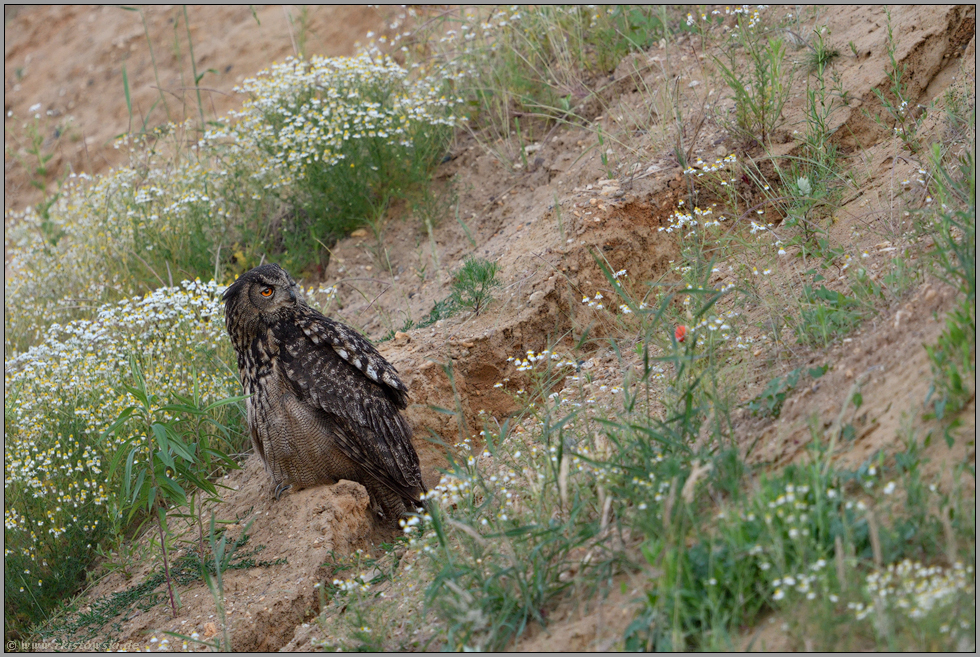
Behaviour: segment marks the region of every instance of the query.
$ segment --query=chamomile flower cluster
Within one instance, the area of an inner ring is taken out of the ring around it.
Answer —
[[[239,389],[231,368],[213,368],[215,358],[231,358],[224,331],[220,294],[223,288],[212,282],[184,281],[180,287],[158,289],[142,298],[137,297],[101,306],[90,319],[49,326],[38,343],[19,355],[11,350],[4,361],[7,393],[5,433],[5,526],[21,554],[35,560],[47,558],[53,543],[74,526],[91,535],[101,528],[98,520],[84,520],[93,507],[107,507],[114,499],[115,488],[106,480],[109,458],[117,451],[125,437],[103,437],[103,433],[132,401],[123,388],[129,374],[129,356],[136,355],[143,363],[143,372],[149,387],[191,397],[195,388],[205,403],[232,395]]]
[[[735,334],[733,326],[735,318],[741,314],[736,311],[730,310],[717,315],[712,314],[699,320],[689,331],[695,336],[698,345],[704,344],[707,340],[716,338],[724,341],[728,341],[734,338]]]
[[[733,165],[737,163],[737,156],[733,153],[724,158],[720,158],[710,163],[703,161],[699,156],[696,162],[683,171],[684,174],[694,176],[701,178],[707,173],[714,173],[720,171],[727,171]]]
[[[466,55],[479,54],[474,44],[484,42],[494,42],[502,31],[510,29],[520,29],[520,22],[523,15],[522,9],[516,5],[508,8],[504,8],[493,16],[492,20],[481,20],[478,15],[464,13],[459,24],[459,29],[449,29],[438,41],[442,44],[446,44]]]
[[[767,343],[770,338],[764,334],[758,337],[746,336],[736,336],[734,344],[734,347],[738,349],[746,350],[752,347],[758,342]]]
[[[765,487],[747,509],[739,509],[729,521],[735,523],[756,523],[764,533],[778,538],[753,547],[749,553],[756,561],[760,570],[767,572],[785,558],[781,555],[775,554],[774,550],[781,550],[786,541],[799,545],[805,545],[812,537],[816,513],[826,513],[828,509],[841,509],[846,503],[838,489],[818,491],[807,485],[787,483],[781,486]],[[773,587],[788,592],[789,583],[781,581]],[[816,571],[809,570],[810,576]]]
[[[776,578],[772,583],[772,598],[776,601],[784,599],[788,593],[793,592],[800,594],[808,600],[814,600],[819,595],[827,597],[833,602],[838,602],[837,594],[830,593],[829,580],[826,576],[828,562],[821,558],[808,566],[803,572],[787,574],[781,578]]]
[[[607,452],[587,444],[567,445],[564,450],[543,440],[545,425],[541,419],[531,416],[520,423],[505,437],[489,436],[485,431],[457,444],[461,457],[454,471],[444,474],[437,485],[426,494],[426,500],[452,519],[450,526],[457,528],[468,536],[491,536],[505,529],[540,522],[535,512],[542,503],[550,506],[559,504],[559,489],[593,485],[626,476],[624,469],[601,464],[609,458]],[[417,536],[417,528],[432,519],[427,515],[401,520],[402,531],[410,538],[410,547],[432,554],[437,547],[433,534]],[[487,448],[480,449],[474,446],[491,440],[499,441],[493,453]]]
[[[328,314],[328,310],[336,301],[338,293],[338,289],[336,285],[326,286],[322,285],[316,289],[310,287],[306,292],[307,300],[324,314]]]
[[[519,372],[533,371],[536,366],[550,366],[557,369],[561,368],[576,367],[575,361],[570,358],[562,356],[556,352],[546,349],[539,353],[536,353],[532,350],[527,350],[524,358],[511,356],[507,358],[507,362],[513,364]],[[502,387],[502,384],[498,384],[494,387]]]
[[[739,25],[743,25],[748,29],[754,29],[760,24],[762,17],[762,13],[769,5],[758,5],[754,6],[748,5],[741,5],[732,7],[725,6],[724,15],[729,16],[735,16],[738,21]],[[714,13],[721,13],[717,9]]]
[[[711,209],[702,209],[696,206],[692,213],[686,213],[679,209],[668,219],[668,225],[659,227],[657,232],[662,232],[671,233],[676,232],[684,234],[685,237],[693,237],[696,232],[696,228],[700,225],[706,228],[718,227],[727,219],[723,216],[720,216],[716,219],[707,218],[714,213]]]
[[[355,592],[366,592],[370,589],[371,585],[366,573],[362,573],[355,577],[343,580],[335,579],[331,582],[338,591],[346,593]]]
[[[598,290],[593,298],[588,295],[583,295],[582,299],[582,303],[590,308],[601,310],[605,308],[603,294]],[[621,269],[611,274],[612,280],[617,280],[627,277],[627,273],[625,269]],[[622,304],[618,307],[626,314],[632,312],[626,304]]]
[[[596,292],[595,297],[591,298],[586,295],[582,297],[582,303],[586,305],[591,308],[596,308],[594,309],[600,310],[604,308],[602,301],[604,297],[600,292]]]
[[[236,124],[208,135],[214,140],[231,135],[237,148],[270,156],[266,187],[282,187],[332,167],[342,166],[355,169],[357,175],[386,174],[382,169],[397,165],[416,145],[416,141],[436,127],[452,128],[460,124],[454,109],[464,101],[446,90],[446,78],[437,69],[426,75],[415,75],[390,58],[377,52],[366,52],[354,57],[314,57],[309,60],[290,58],[247,80],[236,90],[250,96],[240,112],[231,112]]]
[[[767,5],[757,5],[754,9],[749,5],[742,5],[733,7],[727,5],[724,10],[718,9],[712,10],[710,13],[711,16],[719,17],[724,16],[740,16],[744,15],[749,17],[758,16],[760,12],[768,7]],[[692,25],[695,21],[696,17],[689,14],[687,16],[687,24]],[[700,15],[700,20],[704,21],[708,20],[708,13],[703,11]]]
[[[601,291],[597,291],[593,298],[588,295],[583,295],[582,300],[582,304],[595,310],[612,310],[611,308],[607,308],[605,304],[605,298]],[[619,312],[623,315],[630,315],[634,312],[628,303],[622,303],[618,305]],[[611,274],[614,279],[622,278],[626,276],[626,270],[621,270]],[[640,310],[646,310],[648,306],[645,301],[633,305]]]
[[[515,462],[503,463],[485,450],[480,453],[472,451],[467,456],[465,466],[461,466],[456,472],[443,475],[439,483],[426,494],[425,499],[437,505],[444,512],[453,515],[476,531],[484,531],[501,523],[508,523],[516,520],[523,509],[521,503],[522,491],[527,485],[526,476],[518,474]],[[427,514],[423,518],[413,517],[400,521],[403,532],[410,537],[414,534],[418,525],[427,523],[432,518]],[[414,537],[410,539],[410,546],[425,552],[432,552],[431,535],[420,538]],[[531,454],[516,450],[507,461],[516,461],[522,456],[539,461],[544,453],[537,449]]]
[[[641,491],[639,496],[648,500],[637,503],[636,508],[640,513],[652,508],[652,512],[655,517],[662,517],[663,509],[663,504],[668,496],[671,484],[670,480],[658,479],[653,472],[649,472],[647,477],[633,476],[630,482],[633,488]],[[665,458],[661,453],[657,453],[652,460],[654,464],[662,462]]]
[[[866,593],[871,600],[894,610],[913,621],[921,619],[933,612],[947,610],[959,597],[966,597],[972,600],[975,614],[974,579],[973,567],[958,562],[950,568],[923,565],[919,562],[906,559],[896,564],[892,564],[883,570],[870,573],[865,580]],[[850,602],[848,606],[858,620],[863,620],[875,611],[875,603]]]
[[[767,223],[760,223],[754,220],[750,220],[749,225],[749,235],[754,237],[755,241],[768,244],[768,248],[774,249],[778,255],[783,256],[788,255],[779,236],[773,224]],[[774,266],[765,266],[761,268],[753,264],[751,271],[754,276],[762,275],[765,276],[771,275],[774,271]],[[758,210],[756,214],[763,214],[762,210]]]
[[[815,501],[809,486],[805,485],[795,486],[791,484],[787,484],[783,493],[765,503],[764,519],[767,524],[775,524],[781,526],[788,538],[793,539],[809,536],[810,532],[809,516],[811,504]]]
[[[439,483],[426,494],[426,499],[437,500],[442,506],[452,506],[457,504],[466,499],[471,499],[473,492],[471,481],[468,477],[462,477],[452,474],[446,474],[441,477]],[[419,524],[406,522],[406,528]],[[473,460],[476,458],[471,455],[469,459]],[[407,534],[409,529],[405,529]]]
[[[9,260],[4,292],[10,333],[27,342],[14,345],[19,350],[42,339],[47,326],[90,315],[93,306],[145,289],[140,280],[151,280],[154,286],[164,285],[180,271],[200,275],[213,274],[215,255],[207,249],[223,235],[230,220],[230,207],[218,190],[222,187],[223,172],[209,167],[201,158],[188,157],[175,163],[150,150],[138,166],[124,166],[95,177],[71,174],[61,195],[42,218],[33,208],[23,212],[8,212],[7,219],[13,226],[6,236]]]

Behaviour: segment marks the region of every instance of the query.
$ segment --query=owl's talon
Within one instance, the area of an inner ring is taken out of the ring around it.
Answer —
[[[281,483],[276,486],[275,493],[275,499],[278,501],[283,492],[288,490],[293,486],[290,484],[285,484]]]

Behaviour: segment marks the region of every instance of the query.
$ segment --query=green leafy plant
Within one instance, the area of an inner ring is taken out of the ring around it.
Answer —
[[[933,406],[935,416],[942,420],[960,411],[975,393],[976,363],[976,209],[975,186],[976,175],[973,152],[968,152],[962,157],[957,171],[951,173],[942,164],[940,147],[937,143],[932,152],[932,161],[936,174],[936,192],[940,202],[940,209],[934,223],[926,228],[933,237],[935,244],[932,254],[939,277],[956,288],[963,297],[947,316],[945,328],[935,344],[925,346],[933,369],[933,382],[928,397]]]
[[[106,625],[125,612],[134,608],[144,611],[150,610],[162,601],[157,589],[166,583],[166,575],[156,569],[147,575],[143,580],[124,589],[96,598],[82,610],[76,610],[60,619],[58,623],[37,627],[38,634],[41,639],[54,639],[62,642],[95,639],[102,636]],[[245,570],[259,567],[268,568],[288,563],[285,558],[268,561],[253,558],[266,547],[261,545],[249,550],[242,550],[249,542],[249,536],[246,530],[236,539],[226,539],[227,535],[222,529],[214,529],[209,533],[210,559],[194,551],[187,552],[173,561],[170,568],[171,580],[182,586],[202,581],[216,581],[217,574],[230,570]],[[171,632],[166,633],[192,643],[207,645],[220,650],[224,637],[216,637],[214,641],[208,642]],[[219,588],[220,598],[223,605],[223,594]],[[218,533],[223,540],[217,542]],[[246,529],[252,524],[249,520]]]
[[[78,138],[71,116],[55,124],[49,117],[51,112],[43,116],[40,112],[40,103],[30,109],[33,115],[29,121],[22,124],[23,134],[15,129],[10,129],[7,134],[11,137],[5,145],[5,154],[19,165],[27,175],[29,184],[41,193],[42,199],[32,208],[40,216],[39,231],[43,240],[52,246],[56,246],[64,231],[51,219],[51,209],[58,202],[68,175],[68,170],[61,174],[51,169],[50,163],[60,142],[66,135],[74,139]],[[57,189],[54,193],[48,192],[49,180],[53,174],[57,176]]]
[[[418,328],[425,328],[430,326],[441,320],[449,318],[453,316],[459,311],[459,307],[451,295],[450,296],[434,303],[428,315],[421,319],[416,326]]]
[[[595,548],[594,556],[582,563],[582,569],[608,571],[611,555],[595,540],[604,523],[595,506],[593,487],[600,469],[590,466],[584,454],[594,447],[581,433],[581,414],[561,408],[560,402],[552,398],[541,405],[527,405],[520,416],[496,429],[484,428],[485,449],[478,450],[473,438],[461,431],[459,458],[453,458],[445,475],[429,495],[429,514],[403,523],[410,546],[427,555],[427,566],[433,577],[425,593],[439,617],[446,622],[446,640],[452,649],[502,649],[524,632],[530,622],[546,623],[544,610],[572,585],[573,549]],[[529,382],[516,394],[522,403],[539,398],[572,370],[575,364],[549,349],[540,354],[530,353],[512,361]],[[461,427],[466,423],[457,397],[457,417]],[[417,535],[419,524],[432,530]]]
[[[877,88],[872,89],[891,121],[894,134],[900,138],[908,151],[914,154],[918,153],[922,147],[917,137],[917,132],[925,113],[910,105],[913,99],[906,86],[906,78],[907,65],[899,65],[895,57],[897,47],[894,38],[890,9],[886,6],[884,10],[886,15],[887,35],[887,51],[889,58],[889,65],[886,72],[889,82],[887,93]],[[881,125],[885,125],[885,121],[876,114],[873,119]]]
[[[975,138],[975,121],[971,115],[975,115],[975,110],[971,106],[966,94],[961,90],[954,87],[944,92],[942,100],[945,107],[946,121],[947,125],[945,137],[951,143],[969,143],[971,136]]]
[[[785,45],[780,38],[771,38],[765,41],[750,24],[751,20],[740,15],[735,37],[723,53],[727,63],[719,58],[713,58],[725,82],[732,91],[735,104],[735,120],[732,128],[744,141],[756,141],[765,145],[782,122],[782,109],[789,96],[792,85],[792,74],[784,69]],[[747,60],[748,72],[742,70]]]
[[[99,551],[116,555],[112,561],[125,572],[121,559],[141,552],[125,548],[126,534],[134,528],[121,514],[130,508],[122,496],[121,468],[109,479],[109,464],[129,435],[124,431],[111,437],[103,434],[126,407],[137,402],[122,386],[134,383],[125,365],[132,353],[140,354],[140,367],[148,388],[160,392],[167,400],[198,399],[200,408],[241,390],[234,372],[221,359],[230,358],[217,285],[186,281],[180,288],[162,288],[144,297],[97,305],[88,312],[99,319],[77,319],[47,327],[62,315],[43,312],[44,295],[31,301],[32,285],[5,295],[5,362],[6,378],[4,452],[7,465],[5,484],[5,587],[8,633],[23,633],[76,593],[86,570]],[[213,410],[211,418],[229,429],[228,435],[201,418],[209,446],[227,453],[240,453],[244,439],[242,411],[230,405]],[[181,430],[199,432],[192,417],[180,423]]]
[[[456,306],[470,308],[476,315],[493,300],[492,292],[502,285],[497,277],[499,266],[496,262],[492,262],[479,258],[467,257],[463,264],[453,277],[451,299]]]
[[[800,322],[795,329],[800,343],[812,342],[827,345],[853,330],[867,314],[867,308],[856,297],[846,295],[840,291],[830,290],[822,285],[816,288],[810,285],[804,285]]]
[[[825,40],[825,28],[815,31],[816,43],[813,56],[812,73],[806,80],[806,96],[804,128],[800,132],[801,149],[799,155],[789,158],[788,166],[780,166],[778,162],[773,161],[783,182],[786,212],[786,217],[783,223],[786,227],[798,226],[802,229],[804,243],[812,243],[817,234],[822,232],[819,220],[832,216],[837,206],[845,180],[842,172],[839,149],[833,140],[833,132],[830,126],[833,115],[845,105],[842,101],[843,86],[838,74],[828,71],[828,64],[834,57]]]
[[[385,594],[378,590],[379,586],[390,580],[398,569],[400,559],[394,551],[395,546],[404,551],[408,539],[401,537],[392,542],[379,545],[384,554],[377,558],[367,556],[360,550],[348,556],[330,553],[330,560],[324,564],[327,574],[325,581],[316,584],[321,613],[316,620],[326,637],[312,639],[313,646],[325,651],[362,652],[384,651],[390,628],[390,620],[386,616],[391,607],[385,604]]]
[[[808,61],[810,70],[819,72],[827,68],[829,64],[840,56],[840,51],[827,43],[827,27],[813,30],[815,39],[813,44],[808,43],[806,44],[810,50],[810,56]]]
[[[233,566],[232,560],[238,548],[243,544],[254,519],[248,521],[242,532],[242,537],[228,546],[228,535],[222,531],[220,541],[216,539],[215,516],[212,511],[210,519],[208,538],[212,559],[210,563],[206,562],[201,554],[200,567],[200,573],[214,600],[219,621],[221,625],[221,635],[215,638],[212,644],[176,633],[168,633],[173,636],[200,644],[209,645],[217,651],[231,652],[232,648],[226,613],[223,573]]]
[[[933,382],[927,397],[927,403],[932,403],[935,417],[943,421],[962,410],[975,393],[976,353],[975,339],[976,329],[975,306],[963,301],[946,316],[946,326],[934,345],[925,345],[933,373]],[[970,385],[970,380],[974,381],[974,386]]]
[[[976,179],[975,156],[972,150],[967,150],[960,159],[957,168],[952,172],[942,163],[941,146],[935,143],[931,152],[931,161],[936,173],[936,191],[940,209],[936,220],[930,230],[935,241],[935,248],[931,253],[938,267],[938,274],[943,280],[952,285],[970,301],[976,301]]]
[[[171,579],[167,547],[170,536],[167,520],[167,510],[188,504],[185,489],[189,484],[212,496],[217,496],[217,489],[207,478],[211,471],[213,458],[216,465],[238,469],[234,460],[210,446],[206,432],[200,432],[200,422],[194,422],[196,431],[188,432],[184,423],[204,418],[214,424],[224,433],[227,429],[209,418],[209,413],[216,408],[241,401],[246,397],[227,398],[202,407],[198,400],[182,400],[182,403],[161,405],[157,396],[149,392],[139,364],[132,357],[129,363],[135,386],[124,385],[124,389],[137,404],[125,408],[106,431],[106,435],[115,435],[128,430],[135,435],[124,441],[110,465],[109,474],[110,480],[122,464],[123,499],[129,509],[130,520],[138,512],[144,511],[157,522],[165,576],[173,615],[177,616],[177,603]],[[172,414],[183,416],[179,419],[166,419]],[[128,428],[132,420],[135,429]]]
[[[754,415],[761,415],[774,418],[778,418],[784,403],[788,395],[796,386],[804,369],[798,367],[782,377],[774,377],[767,385],[763,392],[748,402],[747,406]],[[816,379],[825,374],[829,366],[825,365],[821,367],[808,369],[807,372],[811,378]]]
[[[797,385],[802,370],[798,368],[792,371],[783,377],[774,377],[767,385],[764,391],[748,403],[747,407],[755,415],[763,415],[775,418],[779,416],[783,404],[787,396]]]

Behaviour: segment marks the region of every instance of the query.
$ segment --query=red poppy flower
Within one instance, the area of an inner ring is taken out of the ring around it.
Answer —
[[[685,339],[687,331],[686,326],[682,325],[678,325],[675,330],[675,337],[678,343],[683,343]]]

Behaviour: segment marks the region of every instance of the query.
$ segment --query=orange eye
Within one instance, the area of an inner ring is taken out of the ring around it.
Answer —
[[[267,297],[268,297],[272,296],[273,292],[273,288],[269,287],[267,287],[261,291],[262,296]]]

